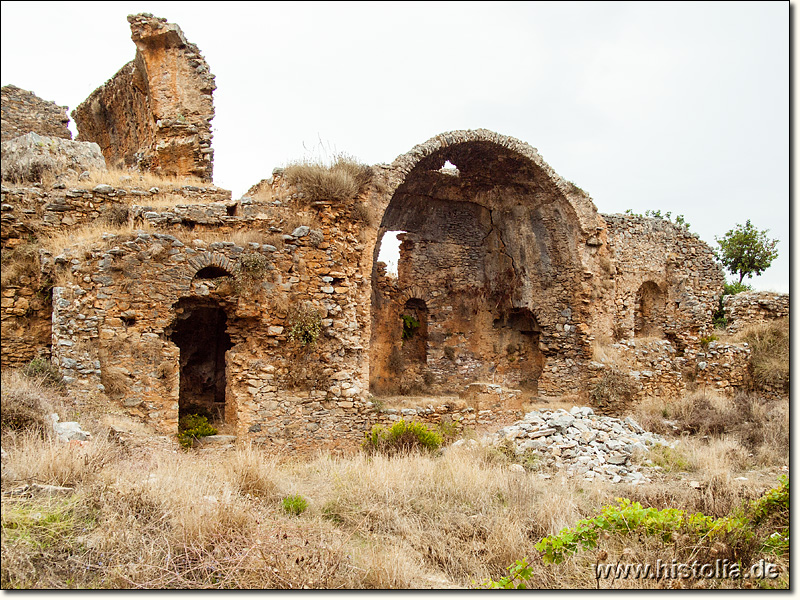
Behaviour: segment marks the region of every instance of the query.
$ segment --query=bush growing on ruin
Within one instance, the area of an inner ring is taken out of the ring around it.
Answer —
[[[32,278],[37,277],[41,269],[39,261],[39,246],[31,236],[31,241],[19,245],[12,249],[2,249],[2,271],[1,280],[3,289],[19,285],[21,278],[26,276]]]
[[[298,187],[307,201],[314,202],[322,201],[345,202],[354,199],[364,192],[371,181],[373,174],[371,168],[345,155],[338,155],[329,166],[320,162],[308,162],[292,164],[285,168],[284,175],[289,183]]]
[[[319,311],[313,307],[307,304],[291,306],[288,317],[288,338],[297,342],[304,347],[312,345],[317,341],[321,333],[322,329],[321,321],[322,317]]]
[[[627,209],[625,212],[626,215],[638,217],[645,217],[666,220],[672,222],[672,213],[669,211],[662,213],[661,209],[653,210],[647,209],[644,214],[636,213],[631,209]],[[684,215],[680,214],[676,215],[674,223],[684,227],[688,230],[690,227],[690,223],[686,222]]]
[[[415,451],[421,451],[434,452],[442,446],[443,438],[438,432],[430,429],[424,424],[414,421],[407,423],[402,418],[387,429],[381,425],[376,425],[366,434],[362,447],[369,453],[382,453],[390,455]]]
[[[612,404],[621,403],[626,404],[631,402],[635,396],[638,390],[635,382],[627,375],[613,368],[604,369],[603,375],[591,386],[589,393],[590,397],[598,407],[604,407]]]
[[[218,430],[209,424],[207,417],[195,414],[191,414],[180,418],[178,438],[180,445],[184,448],[189,449],[199,438],[216,435]]]

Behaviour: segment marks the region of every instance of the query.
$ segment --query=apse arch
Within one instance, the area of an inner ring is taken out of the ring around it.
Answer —
[[[457,383],[448,373],[450,366],[443,357],[454,357],[463,379],[483,377],[479,356],[491,338],[512,335],[494,328],[494,323],[522,309],[541,308],[536,320],[542,332],[530,332],[530,342],[513,341],[516,346],[530,347],[531,362],[540,373],[544,355],[538,351],[539,339],[551,355],[582,356],[574,324],[587,309],[577,297],[584,291],[586,241],[605,226],[590,198],[581,190],[555,173],[533,147],[516,139],[482,129],[443,133],[417,146],[384,169],[386,187],[379,205],[381,217],[373,253],[370,381],[376,381],[391,369],[379,366],[398,341],[392,339],[383,324],[401,309],[409,286],[422,286],[437,302],[429,307],[429,365],[436,372],[427,379]],[[398,264],[404,265],[397,280],[390,281],[376,267],[382,239],[386,231],[404,231]]]

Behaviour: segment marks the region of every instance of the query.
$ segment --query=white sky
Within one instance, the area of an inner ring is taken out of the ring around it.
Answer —
[[[660,210],[685,215],[693,230],[709,243],[746,219],[780,240],[780,257],[765,274],[749,281],[755,288],[789,292],[789,4],[763,1],[751,3],[387,3],[125,2],[2,2],[2,85],[13,84],[73,109],[135,55],[126,15],[146,11],[179,24],[189,40],[199,46],[216,78],[214,133],[215,184],[234,191],[234,198],[290,160],[345,152],[371,164],[389,161],[440,132],[485,127],[530,143],[559,174],[589,192],[601,212]]]

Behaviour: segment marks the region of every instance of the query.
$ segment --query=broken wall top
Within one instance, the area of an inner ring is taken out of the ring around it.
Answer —
[[[211,182],[213,171],[212,135],[210,121],[214,118],[213,93],[215,80],[197,46],[187,41],[180,27],[146,13],[129,16],[133,40],[137,49],[135,59],[124,66],[104,85],[97,89],[72,113],[79,130],[79,139],[99,143],[109,166],[132,167],[166,176],[192,176]]]
[[[25,90],[13,85],[6,85],[0,91],[0,111],[2,115],[2,143],[32,132],[42,136],[56,137],[71,140],[72,135],[68,128],[69,119],[66,106],[59,106],[54,102],[41,99],[32,92]]]

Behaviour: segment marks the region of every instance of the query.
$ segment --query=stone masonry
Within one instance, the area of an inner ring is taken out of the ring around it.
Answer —
[[[21,366],[38,354],[52,358],[73,392],[118,405],[164,432],[175,432],[181,415],[202,413],[241,438],[298,452],[355,447],[371,425],[405,419],[483,428],[521,419],[523,402],[566,396],[588,402],[591,388],[611,367],[593,358],[597,343],[610,344],[629,359],[635,399],[650,395],[673,397],[698,384],[729,394],[746,383],[749,349],[740,345],[707,343],[724,278],[709,247],[683,227],[660,219],[600,214],[587,194],[555,173],[532,146],[485,129],[439,134],[388,164],[360,168],[370,178],[352,198],[317,196],[278,169],[239,200],[211,184],[212,154],[210,150],[213,79],[197,48],[188,43],[178,27],[148,15],[129,16],[138,55],[74,112],[83,139],[96,140],[109,162],[166,174],[199,175],[206,185],[148,184],[133,171],[117,184],[38,182],[28,186],[2,182],[2,365]],[[402,231],[397,277],[388,275],[377,254],[388,231]],[[383,409],[383,397],[408,400]],[[595,409],[616,413],[627,407],[609,406]],[[420,393],[437,400],[412,401]]]
[[[748,325],[767,322],[789,316],[790,303],[788,294],[781,294],[770,292],[744,292],[723,297],[724,312],[727,323],[727,333],[736,333]]]
[[[69,119],[66,106],[59,106],[53,102],[43,100],[33,93],[11,85],[0,88],[0,113],[2,117],[1,131],[2,131],[1,141],[5,142],[31,132],[44,136],[61,138],[71,140],[72,135],[67,126]]]
[[[210,182],[212,178],[213,160],[211,121],[215,116],[212,95],[216,85],[208,66],[196,45],[189,43],[178,26],[146,13],[128,16],[137,56],[105,84],[93,92],[72,114],[79,131],[79,139],[98,143],[110,167],[135,167],[162,175],[186,176],[191,175]]]

